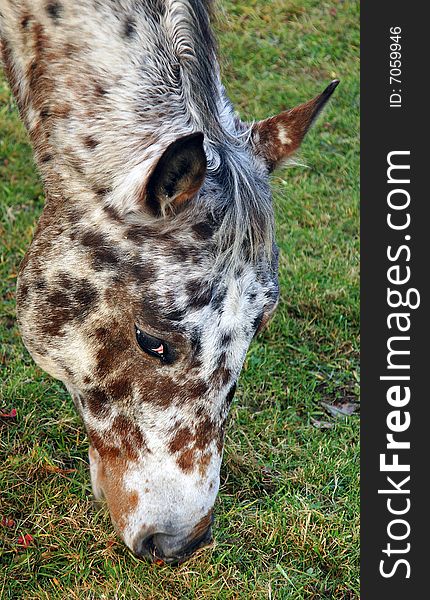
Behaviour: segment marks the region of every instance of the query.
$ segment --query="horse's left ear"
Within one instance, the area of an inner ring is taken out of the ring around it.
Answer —
[[[298,149],[305,135],[312,124],[329,99],[339,83],[338,79],[334,80],[322,93],[310,101],[272,117],[253,124],[251,139],[255,153],[264,159],[271,172]]]
[[[146,202],[153,213],[157,215],[163,214],[168,205],[179,206],[194,196],[198,191],[203,183],[206,174],[207,160],[203,145],[204,135],[200,131],[177,139],[163,153],[150,176],[146,189]]]

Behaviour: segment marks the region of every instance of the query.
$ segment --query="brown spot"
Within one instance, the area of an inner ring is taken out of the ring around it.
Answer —
[[[43,312],[40,326],[43,333],[52,336],[59,336],[63,335],[61,330],[68,321],[72,321],[76,319],[81,322],[86,318],[98,299],[98,294],[96,289],[85,279],[78,279],[70,277],[67,273],[62,273],[57,276],[54,285],[44,301],[45,309]]]
[[[204,450],[208,447],[211,442],[215,437],[216,430],[214,422],[208,417],[207,417],[200,421],[196,427],[195,434],[195,443],[196,447],[200,450]]]
[[[107,245],[111,244],[106,237],[94,230],[86,230],[81,238],[82,245],[92,249],[91,256],[94,269],[98,270],[111,267],[117,265],[119,261],[118,257],[115,251]]]
[[[187,427],[180,427],[176,432],[174,438],[170,442],[168,447],[170,452],[174,453],[180,450],[183,450],[185,446],[189,445],[192,440],[193,440],[193,436],[191,430]]]
[[[220,384],[225,385],[230,382],[231,376],[231,371],[226,365],[227,360],[227,356],[226,352],[222,352],[219,357],[217,366],[215,371],[211,374],[211,379],[214,384]]]
[[[92,262],[94,270],[99,270],[108,269],[118,265],[119,259],[115,251],[112,249],[104,247],[95,249],[92,253]]]
[[[102,97],[106,95],[107,94],[107,90],[100,84],[98,82],[95,86],[95,95],[98,97]]]
[[[137,461],[139,457],[139,451],[150,452],[140,428],[124,415],[117,415],[114,420],[110,429],[100,434],[93,429],[89,429],[88,434],[92,443],[97,450],[104,461],[120,460],[124,463],[128,463],[131,461]]]
[[[92,414],[100,418],[104,418],[110,415],[111,409],[111,403],[106,393],[100,388],[93,388],[87,392],[86,396],[88,408]]]
[[[66,103],[63,104],[59,104],[52,107],[51,110],[52,115],[61,118],[68,118],[72,110],[70,105]]]
[[[180,455],[177,459],[177,463],[181,470],[187,473],[193,470],[194,466],[195,456],[195,448],[189,448],[183,451],[182,451]]]
[[[34,280],[34,286],[36,290],[41,291],[39,290],[44,290],[47,286],[45,279],[42,277],[41,277]]]
[[[154,238],[158,238],[159,232],[154,228],[149,227],[145,226],[139,226],[135,225],[128,228],[126,234],[127,239],[129,239],[140,244],[146,242],[144,241],[150,240]]]
[[[92,248],[96,248],[102,246],[107,242],[107,238],[103,235],[97,231],[93,230],[86,230],[82,235],[80,240],[83,246]]]
[[[66,217],[70,224],[75,225],[84,219],[84,213],[81,211],[74,208],[68,206],[67,208]]]
[[[97,353],[97,372],[101,375],[106,375],[111,372],[114,368],[119,366],[122,362],[124,363],[125,357],[131,346],[129,338],[120,331],[115,331],[115,323],[112,323],[112,331],[105,328],[98,328],[94,334],[96,338],[100,340],[102,344]]]
[[[61,14],[63,10],[63,8],[60,2],[56,1],[49,1],[46,6],[46,10],[48,14],[55,24],[57,24],[61,16]]]
[[[72,291],[72,300],[74,304],[75,311],[74,312],[74,316],[81,319],[88,314],[88,312],[92,309],[98,298],[98,293],[95,287],[85,279],[78,279]]]
[[[72,312],[70,307],[66,302],[62,293],[54,293],[49,295],[48,300],[49,307],[48,309],[49,313],[44,315],[44,316],[41,320],[40,329],[43,334],[54,337],[59,337],[63,335],[62,329],[65,324],[72,319]]]
[[[212,457],[212,453],[208,451],[202,454],[198,461],[198,467],[200,476],[203,478],[206,476],[208,466]]]
[[[180,261],[185,262],[190,259],[190,258],[194,253],[195,252],[193,247],[189,246],[179,245],[180,246],[175,246],[171,248],[170,248],[172,255]]]
[[[111,192],[111,189],[107,187],[95,187],[97,188],[93,188],[93,192],[101,199]]]
[[[195,279],[186,283],[186,290],[188,294],[189,298],[189,303],[192,308],[197,309],[202,308],[208,305],[212,299],[213,291],[212,285],[206,282],[202,282],[201,280]]]
[[[140,284],[146,283],[150,283],[154,282],[155,274],[155,269],[151,266],[146,263],[140,262],[140,257],[131,263],[131,261],[127,263],[127,269],[132,278],[136,280]]]
[[[121,454],[120,450],[116,445],[112,445],[110,437],[104,431],[102,435],[92,429],[88,429],[88,435],[90,439],[92,444],[99,454],[102,460],[107,462],[112,461],[118,460]]]
[[[139,451],[150,452],[140,428],[129,419],[123,415],[118,415],[114,420],[112,424],[112,431],[118,435],[123,451],[127,458],[127,459],[137,461],[139,458]]]
[[[165,376],[163,379],[159,380],[148,379],[148,377],[140,379],[138,387],[142,390],[142,401],[154,404],[162,408],[166,408],[172,405],[184,392],[184,388],[180,385],[176,383],[169,377]]]
[[[113,207],[109,205],[107,206],[103,206],[103,210],[112,220],[122,222],[123,220],[119,212]],[[109,192],[106,192],[102,195],[104,195]]]
[[[193,225],[192,229],[196,234],[198,238],[204,240],[208,239],[212,236],[214,232],[214,228],[213,227],[210,223],[206,222],[200,222]]]
[[[216,310],[220,309],[223,303],[227,293],[227,287],[225,286],[219,286],[216,288],[216,292],[212,295],[211,303],[211,307],[215,310]]]
[[[194,402],[198,399],[205,395],[208,390],[208,386],[206,382],[202,379],[198,379],[192,383],[187,386],[188,397],[189,401]]]
[[[84,137],[83,141],[86,147],[90,149],[94,149],[95,148],[99,145],[99,141],[92,137],[92,136],[89,135]]]
[[[123,399],[131,396],[132,392],[132,388],[129,379],[121,377],[118,377],[112,381],[111,380],[107,386],[107,390],[114,400]]]
[[[212,385],[217,386],[223,385],[227,385],[231,380],[231,373],[230,369],[222,365],[217,367],[217,369],[211,374],[210,378]]]

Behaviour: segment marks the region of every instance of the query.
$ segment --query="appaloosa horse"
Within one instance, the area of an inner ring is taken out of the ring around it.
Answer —
[[[210,540],[213,505],[217,494],[226,418],[249,343],[273,312],[278,298],[277,263],[269,173],[296,150],[310,125],[338,83],[333,81],[320,96],[295,108],[255,124],[244,123],[235,114],[222,86],[210,24],[211,0],[0,0],[0,33],[4,67],[34,149],[35,158],[44,182],[46,204],[33,240],[20,269],[17,293],[18,320],[24,342],[37,364],[67,386],[90,436],[90,470],[95,498],[105,498],[117,532],[136,554],[176,563]]]

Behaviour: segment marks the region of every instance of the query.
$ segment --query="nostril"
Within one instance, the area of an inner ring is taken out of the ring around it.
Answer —
[[[177,536],[165,533],[156,533],[149,535],[142,536],[141,540],[136,540],[134,547],[136,556],[148,558],[153,561],[161,560],[170,564],[176,564],[191,556],[197,549],[210,543],[212,535],[212,526],[213,519],[211,519],[208,526],[201,531],[201,529],[194,537],[180,540]]]
[[[140,543],[137,554],[141,556],[145,556],[153,558],[159,557],[159,551],[156,546],[154,540],[154,535],[150,535],[143,539]]]

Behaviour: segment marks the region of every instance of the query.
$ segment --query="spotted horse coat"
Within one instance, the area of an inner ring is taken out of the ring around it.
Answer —
[[[95,498],[104,497],[119,535],[135,554],[177,563],[210,540],[213,506],[217,494],[226,418],[247,349],[255,333],[266,323],[278,302],[277,251],[273,236],[273,211],[268,179],[270,171],[297,149],[310,125],[338,83],[333,81],[321,95],[302,105],[261,122],[245,124],[236,115],[221,83],[210,24],[211,1],[205,0],[0,0],[0,31],[3,65],[34,149],[34,155],[44,183],[46,203],[30,247],[22,263],[17,286],[17,314],[23,341],[36,362],[68,388],[88,432],[91,479]]]

